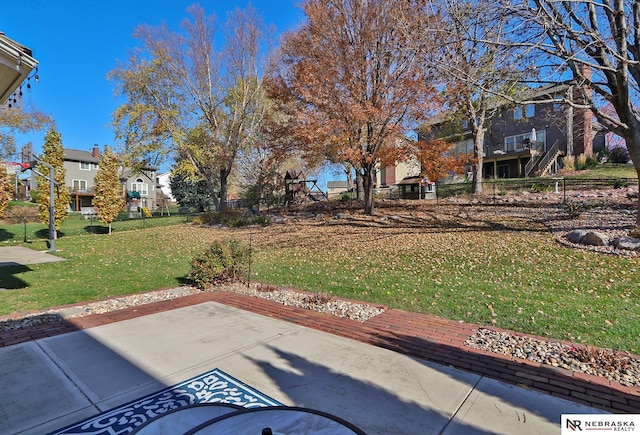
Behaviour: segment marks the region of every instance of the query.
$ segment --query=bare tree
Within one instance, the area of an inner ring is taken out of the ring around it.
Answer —
[[[287,119],[299,143],[305,143],[309,152],[334,157],[328,159],[334,162],[347,162],[354,166],[364,185],[364,212],[372,215],[374,207],[373,197],[374,179],[382,148],[392,146],[409,129],[415,127],[415,122],[425,116],[435,90],[425,78],[428,68],[421,50],[408,44],[407,35],[401,31],[401,19],[410,16],[415,7],[414,2],[341,0],[309,0],[302,6],[307,19],[298,30],[285,36],[282,46],[283,62],[279,71],[272,83],[272,94],[286,103]]]
[[[176,169],[197,180],[206,180],[211,189],[216,189],[216,204],[219,210],[225,208],[229,179],[239,152],[251,146],[255,141],[267,108],[263,94],[262,77],[266,65],[263,55],[268,34],[255,9],[237,10],[229,16],[224,34],[226,39],[224,49],[219,50],[214,46],[215,20],[197,5],[187,8],[193,19],[183,21],[183,33],[173,32],[164,24],[158,28],[139,26],[135,34],[142,42],[142,48],[131,56],[128,62],[110,73],[110,77],[117,85],[119,94],[127,101],[116,110],[113,116],[119,139],[124,141],[127,154],[137,166],[154,164],[171,155],[180,157]]]
[[[510,46],[516,49],[533,49],[541,56],[536,63],[541,81],[574,84],[580,95],[575,99],[567,99],[567,103],[579,110],[591,110],[601,125],[625,139],[630,157],[640,177],[640,0],[574,0],[570,1],[534,0],[530,2],[505,2],[503,10],[511,17],[512,39]],[[637,209],[636,224],[640,226],[640,200]],[[615,110],[615,117],[606,109],[609,102]]]
[[[17,153],[15,139],[16,134],[26,133],[32,131],[39,131],[52,124],[52,119],[39,111],[23,107],[21,104],[11,106],[5,105],[0,105],[0,159],[8,159]]]
[[[505,15],[495,13],[495,3],[486,2],[442,0],[433,2],[432,6],[445,25],[423,28],[421,34],[416,34],[410,27],[408,31],[420,38],[435,38],[439,43],[440,49],[427,53],[438,72],[444,89],[445,111],[448,115],[439,118],[453,125],[464,125],[463,130],[469,131],[473,141],[472,176],[472,193],[482,193],[483,150],[485,127],[496,114],[501,106],[508,102],[504,97],[512,94],[527,71],[521,69],[515,60],[513,51],[503,44],[509,31]]]

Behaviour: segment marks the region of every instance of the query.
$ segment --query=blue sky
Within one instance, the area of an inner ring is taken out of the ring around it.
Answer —
[[[185,9],[196,0],[23,0],[19,1],[1,1],[0,30],[10,38],[30,48],[39,64],[39,80],[25,96],[22,105],[33,105],[54,118],[65,148],[90,150],[93,144],[115,146],[115,139],[110,123],[112,114],[117,105],[112,85],[105,76],[117,65],[118,60],[126,61],[129,51],[139,43],[131,35],[139,24],[160,25],[164,19],[172,29],[179,29],[179,22],[188,16]],[[278,33],[295,28],[302,18],[302,11],[296,7],[297,0],[261,0],[245,1],[201,0],[199,4],[204,7],[207,14],[214,14],[221,25],[226,19],[227,13],[238,7],[243,8],[250,3],[257,10],[267,23],[275,26]],[[18,148],[30,141],[33,142],[34,151],[39,154],[45,133],[17,136]]]

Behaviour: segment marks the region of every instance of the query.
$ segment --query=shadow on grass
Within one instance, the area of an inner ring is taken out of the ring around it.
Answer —
[[[194,286],[194,281],[190,280],[187,276],[178,276],[180,277],[176,277],[176,281],[179,286]]]
[[[36,237],[40,239],[49,239],[49,229],[47,228],[45,229],[41,229],[35,232]],[[57,238],[61,238],[65,236],[65,233],[59,230],[57,232]]]
[[[15,238],[16,238],[16,234],[15,234],[4,229],[0,229],[0,241],[4,241],[11,240]]]
[[[572,218],[563,203],[545,202],[507,202],[501,201],[496,203],[478,202],[427,204],[399,202],[384,202],[376,206],[383,213],[365,218],[358,209],[341,204],[341,207],[326,207],[318,210],[324,213],[332,213],[334,218],[325,222],[327,226],[349,225],[355,228],[392,228],[416,230],[435,233],[450,232],[473,232],[477,231],[498,232],[545,233],[554,228],[554,223],[572,222]],[[618,210],[627,210],[631,213],[635,212],[635,204],[611,203],[601,201],[595,203],[592,207],[606,207]],[[629,230],[629,224],[604,227],[593,227],[597,229],[608,229]]]
[[[437,212],[427,211],[421,216],[398,215],[378,217],[377,220],[369,221],[351,217],[343,217],[329,221],[324,225],[337,226],[347,224],[352,227],[363,228],[392,228],[418,230],[429,233],[458,232],[474,232],[479,231],[502,232],[506,231],[513,232],[538,233],[548,231],[541,223],[533,219],[526,219],[515,215],[511,221],[505,220],[501,222],[485,217],[476,216],[461,209],[457,214],[444,215]]]
[[[108,234],[109,230],[108,226],[96,225],[88,225],[84,227],[85,232],[91,234]]]
[[[6,263],[0,263],[0,290],[13,289],[18,289],[27,288],[28,284],[24,281],[16,276],[14,276],[20,274],[31,271],[33,270],[28,267],[14,262],[8,262]]]

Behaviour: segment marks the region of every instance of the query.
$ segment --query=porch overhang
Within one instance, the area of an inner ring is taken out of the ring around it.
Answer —
[[[0,32],[0,104],[4,104],[14,91],[21,85],[31,72],[37,66],[37,62],[32,56],[31,50],[7,37],[4,33]]]

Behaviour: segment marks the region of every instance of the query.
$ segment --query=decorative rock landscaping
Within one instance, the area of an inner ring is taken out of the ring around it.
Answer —
[[[594,246],[612,246],[620,250],[635,251],[640,251],[640,239],[629,237],[617,237],[610,240],[608,236],[599,231],[589,231],[581,229],[577,229],[569,232],[564,237],[570,242],[576,244],[580,244]]]
[[[565,369],[603,377],[609,380],[618,382],[623,385],[635,387],[640,387],[640,360],[623,353],[615,352],[611,350],[584,346],[572,346],[554,341],[541,340],[528,336],[480,328],[464,343],[469,347],[511,356]]]

